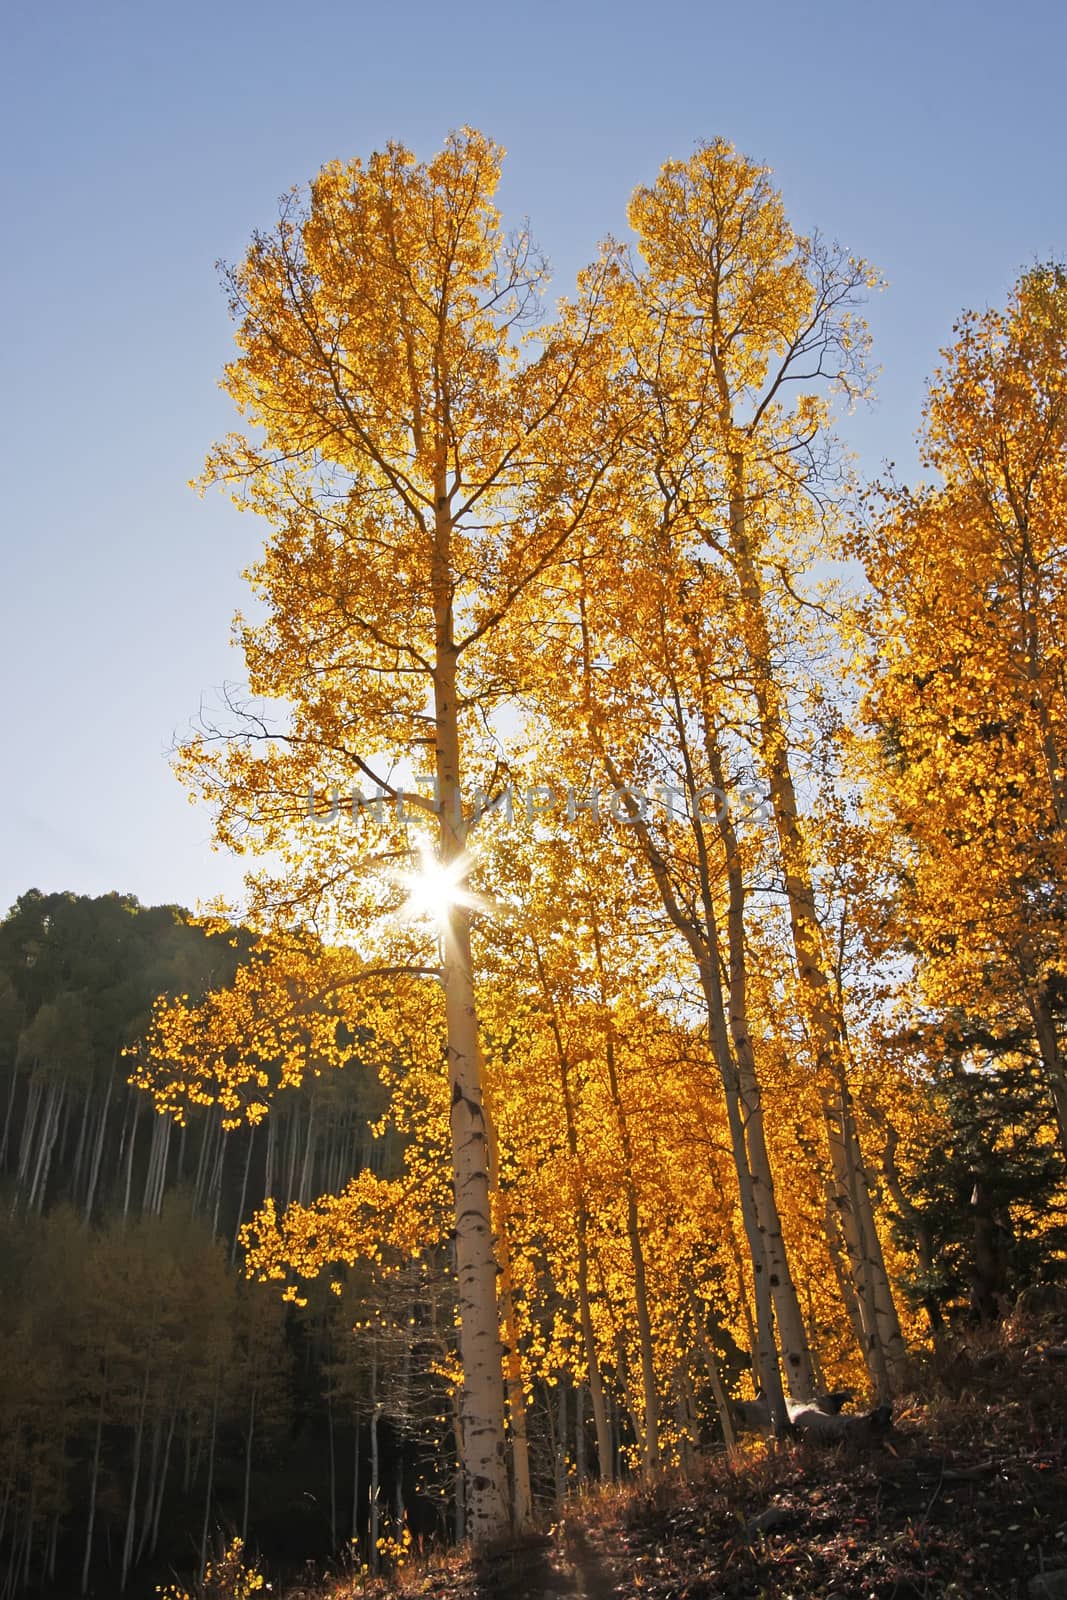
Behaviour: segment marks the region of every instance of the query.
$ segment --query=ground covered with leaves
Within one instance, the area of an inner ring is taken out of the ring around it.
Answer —
[[[691,1474],[573,1501],[561,1519],[540,1534],[477,1559],[457,1555],[411,1569],[373,1587],[404,1600],[797,1600],[948,1600],[1015,1600],[1067,1594],[1067,1348],[1062,1324],[1014,1321],[944,1358],[926,1374],[924,1397],[903,1402],[893,1431],[878,1446],[820,1448],[798,1443],[746,1443],[736,1454],[708,1458]],[[350,1583],[320,1591],[323,1600],[340,1600],[366,1591]]]

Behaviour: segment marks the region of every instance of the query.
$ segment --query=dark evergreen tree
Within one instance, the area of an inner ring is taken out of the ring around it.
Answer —
[[[1067,1233],[1064,1161],[1050,1129],[1047,1089],[1036,1061],[1014,1040],[1003,1048],[966,1049],[962,1047],[947,1058],[935,1088],[947,1133],[923,1151],[909,1186],[907,1212],[897,1207],[895,1225],[902,1242],[927,1264],[913,1272],[906,1286],[913,1303],[925,1305],[935,1326],[944,1315],[989,1320],[1002,1313],[1025,1286],[1064,1276]]]

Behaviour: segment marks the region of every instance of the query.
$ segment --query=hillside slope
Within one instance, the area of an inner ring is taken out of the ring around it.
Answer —
[[[750,1443],[734,1459],[717,1456],[686,1482],[677,1477],[571,1503],[562,1519],[542,1534],[478,1560],[446,1558],[398,1575],[391,1588],[406,1600],[622,1600],[933,1600],[1015,1600],[1067,1594],[1067,1327],[1060,1317],[1015,1318],[988,1335],[975,1336],[925,1375],[924,1394],[908,1400],[884,1446],[868,1450]],[[349,1580],[319,1591],[332,1600],[364,1592]]]

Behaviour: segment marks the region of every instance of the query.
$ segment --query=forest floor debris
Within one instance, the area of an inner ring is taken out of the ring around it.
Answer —
[[[880,1445],[826,1449],[800,1443],[749,1442],[730,1460],[723,1453],[702,1462],[688,1477],[666,1473],[656,1482],[574,1499],[553,1527],[476,1559],[457,1556],[433,1566],[407,1568],[379,1590],[400,1600],[1022,1600],[1059,1592],[1067,1562],[1067,1372],[1054,1353],[1062,1343],[1062,1329],[1010,1322],[973,1341],[929,1376],[924,1395],[901,1403],[898,1423]],[[359,1590],[326,1589],[322,1600],[339,1600]]]

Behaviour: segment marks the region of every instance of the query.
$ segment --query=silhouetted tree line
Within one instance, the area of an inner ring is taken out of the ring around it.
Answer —
[[[155,997],[225,985],[251,945],[241,930],[210,931],[177,907],[144,908],[128,895],[90,898],[30,891],[0,925],[0,1596],[35,1593],[148,1595],[172,1574],[196,1572],[220,1532],[235,1532],[281,1566],[347,1554],[374,1565],[376,1542],[406,1524],[428,1531],[445,1522],[452,1447],[436,1448],[449,1426],[427,1423],[447,1412],[446,1386],[419,1345],[425,1312],[351,1273],[340,1297],[324,1288],[303,1307],[286,1305],[278,1289],[244,1280],[237,1230],[271,1195],[280,1206],[337,1187],[365,1165],[385,1172],[396,1159],[396,1137],[370,1134],[385,1102],[378,1078],[358,1068],[276,1096],[267,1126],[224,1133],[215,1110],[191,1114],[184,1128],[156,1115],[148,1097],[130,1087],[124,1049],[143,1033]],[[452,1296],[447,1262],[437,1262],[437,1296],[447,1304]],[[349,1335],[354,1319],[373,1325],[358,1342]]]

